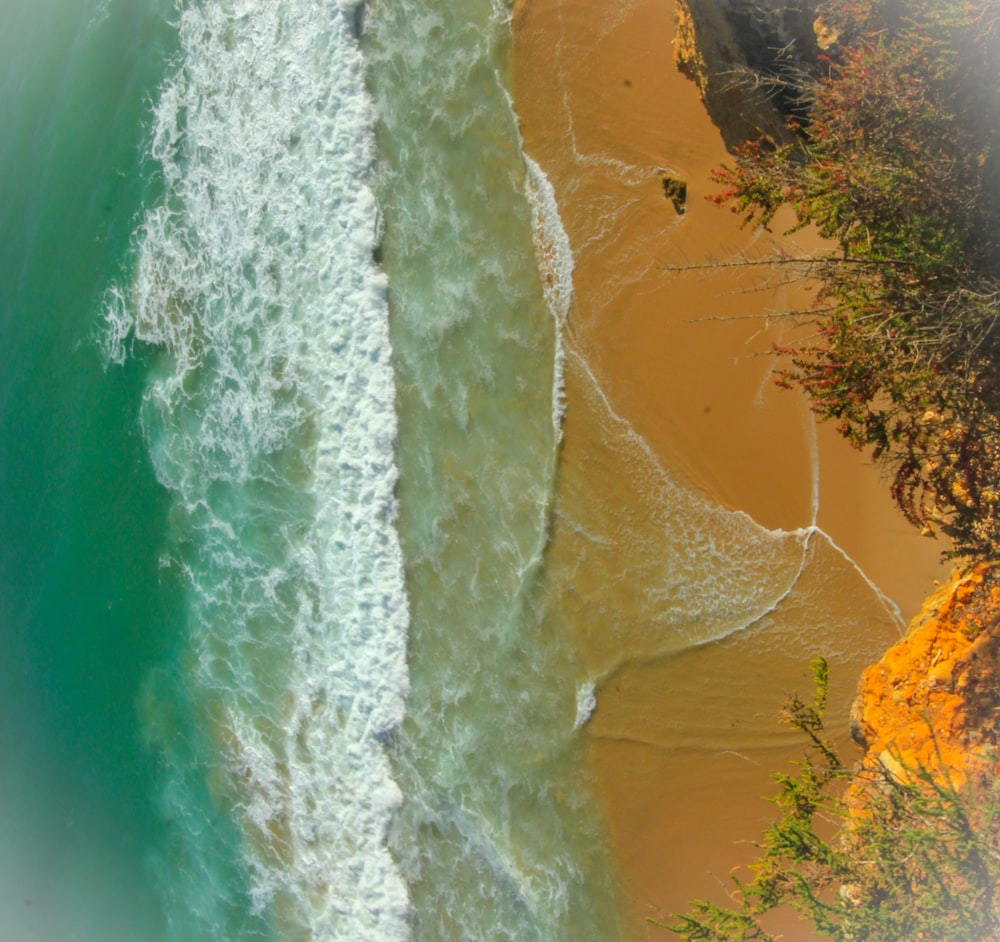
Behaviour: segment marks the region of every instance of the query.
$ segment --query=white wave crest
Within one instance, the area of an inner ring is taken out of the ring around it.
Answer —
[[[210,785],[228,800],[242,829],[254,907],[298,938],[381,942],[408,938],[408,890],[385,845],[386,829],[401,798],[384,751],[385,737],[401,722],[407,690],[406,645],[408,614],[395,521],[395,412],[384,278],[372,261],[379,216],[366,181],[372,157],[373,118],[356,37],[356,3],[307,0],[208,0],[183,4],[178,21],[181,56],[157,103],[150,149],[162,173],[164,196],[141,225],[133,284],[111,294],[104,344],[108,359],[121,362],[133,337],[162,351],[143,405],[143,425],[159,480],[175,494],[174,535],[191,590],[189,684],[199,715],[212,717],[211,736],[222,757]]]
[[[591,680],[577,685],[576,696],[576,713],[574,725],[574,729],[580,729],[589,721],[597,705],[595,681]]]
[[[532,213],[535,250],[538,259],[545,300],[555,320],[555,362],[553,392],[553,420],[557,441],[561,439],[562,425],[565,409],[565,357],[562,335],[572,301],[574,260],[569,239],[561,220],[553,186],[539,165],[525,154],[527,173],[527,194]]]

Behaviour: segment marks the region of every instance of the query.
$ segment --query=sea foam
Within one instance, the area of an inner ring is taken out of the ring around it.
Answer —
[[[391,752],[405,798],[389,837],[412,888],[413,938],[428,942],[621,938],[600,816],[576,759],[580,738],[571,728],[575,682],[582,672],[568,631],[548,619],[544,604],[546,549],[554,521],[558,420],[554,378],[556,312],[546,303],[534,239],[541,223],[526,199],[526,165],[504,76],[509,74],[509,10],[488,0],[403,0],[372,5],[364,36],[370,85],[380,118],[377,194],[387,222],[382,256],[391,280],[393,348],[399,391],[400,525],[412,610],[408,716]]]
[[[379,215],[366,181],[372,159],[372,117],[357,40],[356,4],[307,0],[211,0],[182,4],[177,15],[181,54],[155,109],[150,151],[161,170],[164,195],[141,222],[132,285],[111,295],[104,346],[110,359],[121,361],[137,341],[159,352],[143,404],[142,423],[158,478],[173,494],[171,565],[181,572],[188,588],[189,641],[178,668],[188,722],[202,738],[197,770],[210,794],[238,823],[251,910],[281,937],[380,942],[408,938],[408,891],[385,845],[386,829],[402,798],[384,753],[384,741],[401,721],[408,684],[406,661],[407,608],[395,522],[394,395],[384,278],[372,261]],[[150,734],[165,757],[167,805],[191,774],[168,733]],[[201,867],[208,830],[178,813],[188,844],[176,871]],[[201,937],[222,938],[229,929],[217,924],[189,928]],[[211,874],[191,891],[210,892]]]
[[[553,393],[553,423],[560,440],[565,409],[565,354],[562,338],[572,301],[574,260],[571,246],[560,216],[554,188],[542,169],[535,161],[525,154],[526,174],[526,193],[531,207],[535,249],[541,275],[545,300],[555,320],[555,355]]]

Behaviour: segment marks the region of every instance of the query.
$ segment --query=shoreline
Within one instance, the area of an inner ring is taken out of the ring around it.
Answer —
[[[792,330],[788,321],[763,314],[809,303],[807,286],[769,284],[766,269],[735,269],[668,272],[662,268],[765,255],[782,240],[739,229],[737,218],[704,200],[712,186],[707,172],[727,157],[720,132],[709,119],[695,85],[676,70],[672,60],[674,9],[657,1],[635,0],[611,13],[599,0],[521,0],[514,5],[513,91],[526,150],[551,181],[575,258],[574,299],[566,324],[566,413],[560,473],[560,518],[553,537],[553,562],[574,576],[567,584],[570,630],[575,632],[588,670],[599,679],[597,710],[584,731],[586,753],[620,867],[627,939],[670,939],[646,919],[666,919],[694,898],[723,898],[728,871],[753,857],[751,842],[770,818],[770,775],[801,750],[798,741],[776,725],[783,692],[808,684],[808,661],[820,644],[841,645],[845,655],[834,660],[831,717],[843,727],[861,670],[898,633],[946,571],[938,560],[942,545],[918,537],[891,504],[885,483],[828,425],[817,428],[802,396],[774,388],[772,346]],[[817,525],[851,561],[836,561],[836,551],[820,546],[824,569],[807,572],[797,589],[830,609],[829,623],[776,642],[769,620],[714,643],[666,651],[650,645],[638,590],[647,570],[609,554],[598,564],[586,559],[573,531],[586,531],[596,487],[605,506],[593,519],[626,519],[632,544],[649,538],[650,499],[660,494],[647,480],[659,467],[684,491],[736,518],[747,514],[765,535]],[[688,182],[686,213],[678,213],[662,189],[664,172]],[[614,627],[608,639],[572,615],[596,604]],[[900,606],[902,619],[881,612],[853,565]],[[649,451],[650,471],[635,472],[635,453],[622,444],[629,436]],[[830,637],[843,624],[854,626],[844,637]]]

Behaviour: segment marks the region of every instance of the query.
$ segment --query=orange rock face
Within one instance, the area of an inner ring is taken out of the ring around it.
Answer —
[[[959,789],[971,779],[995,775],[1000,707],[1000,570],[984,565],[961,577],[957,576],[931,596],[903,639],[887,651],[882,660],[865,670],[852,714],[852,735],[865,746],[864,765],[873,768],[876,762],[898,776],[921,766],[936,776],[948,777]]]

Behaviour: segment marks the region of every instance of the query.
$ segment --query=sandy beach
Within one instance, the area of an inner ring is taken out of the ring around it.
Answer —
[[[890,503],[886,482],[828,426],[817,429],[803,397],[775,388],[771,344],[791,338],[796,327],[779,313],[809,304],[809,288],[767,268],[670,269],[769,256],[778,245],[792,253],[809,247],[740,228],[737,217],[708,203],[710,169],[727,158],[720,133],[707,116],[695,85],[676,72],[672,59],[673,4],[662,0],[525,0],[514,5],[514,87],[526,150],[552,182],[575,262],[573,305],[564,328],[567,406],[558,516],[551,553],[566,576],[567,608],[597,690],[597,709],[585,732],[588,752],[620,863],[629,939],[670,939],[648,919],[663,919],[695,897],[721,898],[729,869],[753,857],[751,842],[769,817],[770,774],[799,752],[799,743],[774,721],[785,690],[808,690],[808,660],[826,652],[834,663],[832,723],[842,730],[859,673],[897,634],[946,570],[938,560],[943,547],[911,530]],[[804,539],[810,564],[794,580],[794,591],[721,642],[697,644],[698,624],[726,621],[717,606],[701,618],[706,596],[727,590],[711,581],[685,547],[727,545],[734,572],[751,571],[773,551],[776,570]],[[666,562],[692,609],[690,645],[665,641],[643,592]],[[664,172],[688,181],[687,212],[679,213],[663,193]],[[830,539],[803,538],[800,533],[814,523]],[[896,618],[873,585],[900,608]],[[673,503],[662,519],[657,514],[666,494]]]

